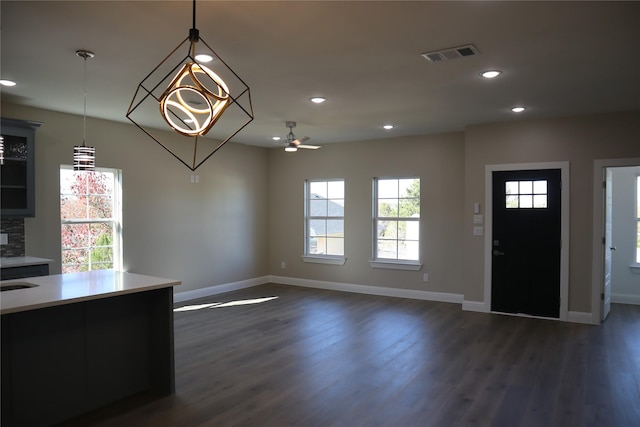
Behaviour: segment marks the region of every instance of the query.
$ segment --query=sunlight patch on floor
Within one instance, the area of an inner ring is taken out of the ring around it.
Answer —
[[[241,300],[231,301],[224,303],[210,303],[204,304],[188,305],[174,309],[174,312],[178,312],[193,311],[210,308],[217,308],[239,306],[257,304],[270,301],[280,298],[276,296],[274,297],[268,297],[252,299]]]

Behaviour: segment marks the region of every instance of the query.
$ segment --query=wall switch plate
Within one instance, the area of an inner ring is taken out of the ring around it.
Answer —
[[[483,227],[474,227],[473,230],[473,235],[476,236],[482,236],[483,234]]]
[[[484,218],[482,214],[476,214],[475,216],[474,214],[473,220],[474,224],[482,224],[484,220]]]
[[[8,243],[8,234],[6,233],[1,233],[0,236],[0,245],[7,245]]]

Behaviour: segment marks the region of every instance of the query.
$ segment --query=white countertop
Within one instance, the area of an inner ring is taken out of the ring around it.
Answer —
[[[29,266],[33,265],[50,264],[55,260],[50,259],[26,256],[20,257],[0,257],[0,267],[4,268]]]
[[[128,294],[175,286],[181,284],[179,280],[162,278],[118,271],[107,270],[43,276],[20,279],[0,281],[2,285],[13,283],[25,282],[37,285],[37,287],[0,292],[0,314],[7,314],[61,305]]]

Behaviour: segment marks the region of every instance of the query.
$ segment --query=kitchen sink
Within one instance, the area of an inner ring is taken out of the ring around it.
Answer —
[[[1,284],[0,285],[0,292],[22,289],[32,288],[40,285],[32,284],[33,283],[14,281],[16,282],[12,282]]]

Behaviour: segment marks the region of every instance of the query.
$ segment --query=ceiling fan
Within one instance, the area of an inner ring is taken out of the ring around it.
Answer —
[[[296,126],[296,122],[292,121],[286,121],[285,124],[289,128],[289,132],[286,138],[286,142],[285,151],[290,152],[295,152],[298,148],[309,149],[317,149],[321,148],[320,146],[310,145],[306,145],[302,144],[311,138],[305,136],[297,139],[293,133],[292,129]]]

